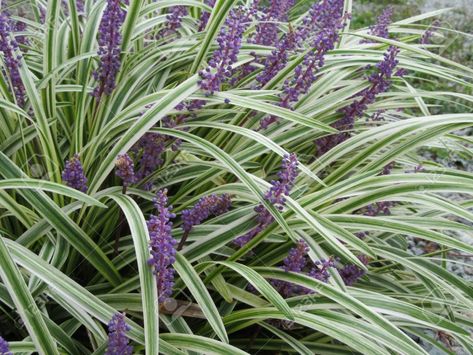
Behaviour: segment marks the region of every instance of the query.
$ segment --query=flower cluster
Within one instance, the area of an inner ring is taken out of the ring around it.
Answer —
[[[240,51],[243,33],[249,25],[253,12],[247,8],[239,6],[231,10],[217,38],[219,48],[214,52],[207,68],[199,72],[201,79],[199,83],[200,87],[209,95],[220,90],[221,84],[233,75],[233,66],[237,61],[237,57]]]
[[[208,21],[210,17],[210,13],[206,11],[201,12],[201,16],[199,22],[199,27],[198,31],[200,32],[204,31],[207,25]],[[205,0],[204,3],[209,6],[213,8],[216,0]]]
[[[321,156],[334,147],[348,139],[350,136],[350,131],[354,126],[355,119],[362,116],[370,104],[374,103],[378,95],[387,91],[391,84],[391,78],[393,77],[394,71],[398,63],[397,56],[400,50],[392,45],[384,55],[384,59],[376,65],[376,70],[369,76],[368,80],[371,85],[366,89],[362,91],[357,95],[359,99],[354,100],[350,105],[340,110],[343,115],[342,119],[335,122],[332,126],[342,132],[327,136],[321,138],[316,141],[317,149],[317,156]]]
[[[6,13],[0,13],[0,51],[3,55],[3,60],[5,64],[3,71],[3,74],[9,78],[11,89],[15,96],[18,106],[23,107],[25,106],[25,101],[26,91],[20,75],[21,57],[14,53],[19,50],[17,41],[15,39],[12,35],[12,31],[11,22]]]
[[[133,347],[129,345],[129,340],[126,334],[130,329],[129,325],[126,324],[124,314],[120,313],[113,314],[113,316],[108,325],[108,345],[105,355],[131,355],[133,351]]]
[[[280,210],[282,210],[285,204],[286,200],[284,196],[288,196],[295,183],[298,173],[297,166],[298,168],[298,162],[296,154],[292,153],[293,154],[288,155],[283,158],[281,166],[281,170],[277,173],[279,180],[271,180],[271,187],[265,196],[266,200],[272,204],[274,204]]]
[[[70,187],[83,192],[87,192],[87,179],[84,173],[82,165],[78,154],[75,154],[70,160],[66,161],[65,167],[62,173],[62,178],[66,185]]]
[[[139,161],[139,168],[137,169],[136,176],[137,180],[141,180],[145,178],[155,170],[159,166],[163,163],[162,155],[166,149],[166,141],[165,136],[155,133],[147,133],[141,137],[137,143],[133,146],[132,150],[136,156],[141,153]]]
[[[273,78],[284,68],[287,63],[289,56],[290,51],[295,48],[295,38],[294,31],[290,30],[276,45],[276,49],[272,50],[271,54],[267,56],[263,64],[264,66],[262,71],[257,75],[256,79],[262,88],[265,85]]]
[[[104,95],[110,95],[114,89],[116,84],[115,80],[121,64],[120,56],[121,52],[120,46],[122,41],[120,30],[126,16],[126,11],[122,9],[120,0],[107,0],[107,4],[102,17],[99,28],[99,35],[98,42],[99,46],[98,53],[100,60],[98,70],[93,73],[94,77],[98,82],[98,86],[94,90],[93,95],[98,101]]]
[[[13,355],[13,354],[9,349],[9,345],[7,341],[5,340],[0,336],[0,355]]]
[[[299,273],[303,271],[307,263],[307,254],[309,250],[308,245],[301,239],[294,248],[290,249],[287,256],[283,261],[282,269],[287,272],[295,272]],[[289,282],[278,280],[273,280],[273,284],[281,295],[286,298],[301,291],[301,287],[297,285],[293,284]]]
[[[85,4],[84,5],[84,0],[76,0],[76,9],[78,14],[84,14]],[[63,8],[66,15],[68,14],[68,5],[69,5],[67,0],[62,0],[61,3]]]
[[[145,133],[132,148],[131,151],[138,162],[138,168],[136,174],[136,180],[140,180],[144,179],[154,172],[156,168],[164,163],[163,155],[166,150],[167,145],[170,144],[173,151],[177,151],[182,141],[176,138],[156,133]],[[193,111],[201,108],[205,105],[205,100],[191,100],[188,102],[179,104],[174,108],[179,111],[187,110],[187,113],[181,113],[173,117],[168,115],[162,119],[162,123],[163,127],[181,129],[176,127],[186,122],[188,118],[192,116]],[[146,182],[143,187],[148,191],[152,186],[152,182]]]
[[[350,286],[354,284],[357,280],[366,274],[366,271],[358,266],[354,264],[350,264],[344,266],[340,268],[338,268],[339,273],[343,280],[346,285]],[[364,265],[368,265],[369,260],[367,256],[363,255],[359,255],[358,258]]]
[[[282,269],[287,272],[303,273],[306,269],[311,268],[307,274],[311,277],[326,283],[330,277],[328,269],[335,267],[335,261],[331,258],[327,260],[319,260],[313,263],[306,257],[309,250],[308,245],[301,239],[294,248],[290,249],[288,256],[284,259]],[[291,296],[312,293],[313,291],[286,281],[274,280],[272,283],[281,295],[286,298]]]
[[[384,10],[381,15],[377,19],[376,25],[370,27],[368,34],[374,36],[385,38],[389,38],[389,33],[388,28],[392,21],[392,17],[394,11],[392,6],[387,6]],[[371,40],[363,40],[362,43],[371,43]]]
[[[333,49],[339,37],[338,31],[343,27],[345,20],[343,13],[343,1],[337,0],[324,0],[319,3],[314,5],[311,10],[311,18],[313,22],[317,27],[317,32],[312,43],[313,50],[311,50],[306,54],[302,63],[296,67],[294,77],[285,81],[283,88],[283,92],[280,98],[279,106],[286,108],[292,109],[292,104],[298,101],[300,95],[307,93],[313,83],[316,79],[316,73],[324,66],[326,53]],[[265,129],[271,124],[277,121],[276,116],[270,116],[262,119],[260,123],[260,129]]]
[[[330,259],[317,261],[314,263],[314,267],[310,270],[308,274],[312,277],[318,280],[326,283],[330,277],[330,275],[328,269],[331,268],[335,267],[335,260],[332,258],[328,258]]]
[[[203,197],[190,209],[182,210],[182,228],[185,233],[189,233],[193,227],[193,226],[201,224],[203,221],[211,216],[217,216],[222,214],[226,212],[230,209],[231,205],[231,198],[229,194],[215,195],[217,194],[211,194],[211,195]]]
[[[134,170],[134,164],[132,160],[128,154],[122,154],[118,156],[115,164],[116,168],[116,175],[121,178],[125,187],[129,186],[137,181]]]
[[[27,27],[26,23],[22,21],[12,21],[12,26],[13,30],[15,33],[22,32],[26,31]],[[30,43],[28,37],[24,35],[16,35],[15,37],[18,44],[24,45],[25,46],[29,44]]]
[[[172,228],[172,224],[171,219],[176,216],[171,212],[172,206],[167,206],[168,202],[166,190],[159,190],[153,202],[158,212],[157,216],[152,214],[147,222],[150,239],[151,258],[149,259],[149,263],[152,268],[157,280],[158,296],[159,303],[165,302],[171,295],[174,282],[174,270],[171,265],[175,262],[175,247],[176,241],[172,236],[171,232]]]
[[[423,34],[420,40],[420,44],[427,45],[425,44],[429,44],[431,39],[434,35],[437,29],[441,24],[440,20],[435,20],[431,25]]]
[[[279,179],[271,181],[271,187],[265,195],[265,199],[276,207],[277,209],[282,210],[286,202],[285,196],[288,196],[294,185],[298,173],[297,169],[298,163],[297,157],[295,153],[291,153],[283,158],[281,169],[278,173]],[[234,243],[241,247],[246,244],[269,225],[273,222],[274,218],[269,211],[265,208],[263,204],[260,204],[254,209],[257,214],[257,226],[252,229],[244,235],[237,238]]]
[[[181,26],[183,19],[188,13],[187,7],[178,5],[180,6],[172,6],[169,12],[166,17],[167,21],[165,27],[159,32],[158,37],[159,38],[165,37],[175,33]]]
[[[256,28],[256,33],[252,41],[253,43],[270,46],[273,46],[277,44],[279,40],[278,35],[278,22],[286,21],[288,17],[288,13],[290,9],[294,4],[294,0],[271,0],[269,7],[262,10],[263,15]]]

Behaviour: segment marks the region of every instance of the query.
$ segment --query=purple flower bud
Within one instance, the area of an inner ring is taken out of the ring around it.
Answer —
[[[134,171],[134,165],[132,160],[128,154],[123,154],[118,156],[115,164],[116,168],[116,175],[121,178],[123,182],[123,186],[127,187],[136,182],[136,179]]]
[[[296,153],[291,153],[290,155],[286,155],[283,159],[281,169],[278,174],[279,180],[275,181],[276,180],[271,181],[271,187],[265,195],[265,199],[276,207],[277,209],[282,210],[286,202],[285,196],[289,196],[290,192],[294,185],[298,172],[297,168],[298,164]],[[241,247],[246,244],[269,225],[273,222],[274,219],[270,212],[261,204],[254,209],[257,214],[257,226],[242,236],[239,237],[233,242],[237,245]]]
[[[430,41],[431,39],[434,35],[437,29],[441,24],[440,20],[435,20],[427,30],[425,31],[420,40],[420,44],[427,45],[425,44],[430,44]]]
[[[284,206],[286,201],[284,197],[289,195],[291,190],[293,187],[298,174],[297,168],[298,164],[296,153],[293,153],[289,155],[284,157],[281,165],[281,169],[278,173],[279,180],[275,181],[276,180],[271,181],[271,187],[265,196],[266,200],[272,204],[279,206]]]
[[[330,275],[328,269],[332,267],[332,268],[335,267],[335,262],[333,258],[329,258],[331,259],[317,261],[314,263],[314,267],[309,271],[309,276],[310,276],[318,280],[327,283],[330,277]]]
[[[19,50],[17,41],[15,39],[12,35],[11,21],[5,13],[0,13],[0,51],[3,55],[3,60],[5,65],[2,69],[4,75],[9,78],[9,86],[16,99],[18,106],[23,107],[25,106],[25,101],[26,91],[22,81],[19,69],[21,65],[21,57],[15,53]]]
[[[193,227],[193,226],[201,224],[203,221],[211,216],[217,216],[222,214],[226,212],[230,209],[231,205],[231,199],[229,194],[215,195],[217,194],[211,194],[211,195],[203,197],[190,209],[182,210],[182,228],[185,233],[189,233]]]
[[[345,284],[349,286],[353,285],[357,280],[366,274],[366,271],[362,269],[356,265],[352,264],[349,264],[344,266],[338,270]],[[367,256],[363,255],[359,255],[358,258],[364,265],[368,265],[369,260]]]
[[[172,294],[172,290],[174,283],[174,270],[171,265],[175,262],[175,247],[176,241],[172,236],[172,223],[170,220],[176,216],[171,212],[172,206],[167,206],[168,202],[167,195],[167,190],[159,190],[153,202],[158,212],[157,216],[151,215],[147,223],[150,239],[151,258],[149,259],[149,263],[152,268],[157,280],[158,296],[159,303],[165,302]]]
[[[82,192],[87,192],[87,179],[84,173],[82,165],[78,154],[75,154],[70,160],[66,161],[65,167],[62,173],[62,178],[66,185]]]
[[[0,336],[0,355],[13,355],[13,354],[9,349],[9,345],[7,341],[5,340]]]
[[[307,263],[307,259],[306,256],[309,250],[308,245],[302,239],[298,243],[296,248],[292,248],[289,252],[287,257],[283,261],[284,264],[283,269],[287,272],[302,272]]]
[[[388,28],[392,21],[393,11],[393,6],[388,6],[377,19],[376,25],[370,27],[368,34],[374,36],[385,38],[389,38],[389,33]],[[368,40],[363,40],[362,43],[372,43],[372,41]]]
[[[158,38],[162,38],[170,35],[176,33],[178,29],[182,26],[183,17],[187,16],[188,12],[187,7],[183,6],[172,6],[169,11],[166,17],[167,21],[165,27],[158,33]]]
[[[300,240],[295,248],[291,248],[289,252],[287,257],[284,259],[282,269],[287,272],[294,272],[298,273],[302,272],[305,267],[307,263],[307,254],[309,250],[308,245],[302,240]],[[289,282],[279,280],[275,280],[271,282],[281,295],[286,298],[299,293],[303,289],[299,286]]]
[[[225,23],[217,37],[217,41],[219,48],[213,53],[212,57],[209,61],[209,65],[205,70],[201,70],[199,74],[202,80],[199,83],[201,88],[209,95],[213,94],[216,91],[220,91],[221,84],[227,81],[233,74],[233,69],[232,65],[237,62],[237,57],[241,48],[243,33],[249,25],[253,12],[246,8],[239,6],[230,11]]]
[[[198,31],[200,32],[204,31],[207,25],[208,21],[210,17],[210,13],[206,11],[202,11],[200,19]],[[204,3],[213,8],[216,0],[205,0]]]
[[[133,347],[129,345],[129,340],[126,334],[131,328],[126,324],[124,314],[120,313],[113,314],[113,316],[108,325],[108,345],[105,355],[131,355],[133,351]]]
[[[98,82],[98,86],[94,90],[93,95],[98,100],[104,95],[110,95],[115,87],[115,80],[121,64],[120,58],[121,50],[120,46],[122,41],[120,30],[126,16],[126,11],[122,9],[120,0],[107,0],[107,4],[102,17],[99,27],[99,35],[98,42],[99,46],[98,53],[100,60],[98,70],[93,73],[94,77]]]
[[[140,180],[144,179],[154,172],[156,168],[163,164],[163,155],[166,150],[166,146],[170,143],[172,151],[177,151],[182,141],[173,137],[155,133],[146,133],[132,148],[131,150],[138,162],[138,168],[136,174],[136,179]],[[187,108],[188,114],[181,114],[174,116],[176,117],[167,116],[162,119],[163,128],[174,128],[184,130],[184,128],[175,128],[178,126],[186,122],[188,118],[192,115],[192,112],[201,108],[205,105],[205,100],[191,100],[190,102],[177,104],[176,109],[181,111]],[[148,182],[143,186],[147,190],[151,189],[152,185],[152,182]]]
[[[294,5],[294,0],[271,0],[269,8],[263,8],[262,13],[261,20],[256,27],[256,33],[252,41],[253,43],[270,46],[273,46],[277,44],[279,40],[278,31],[278,22],[287,21],[289,9]]]
[[[295,248],[290,249],[288,256],[284,259],[282,269],[287,272],[303,273],[310,263],[312,267],[308,273],[309,276],[326,283],[330,276],[328,268],[335,267],[334,259],[323,260],[317,261],[313,263],[308,260],[307,256],[309,249],[308,245],[302,240],[300,240]],[[312,291],[289,282],[277,280],[278,281],[273,281],[273,285],[277,288],[281,295],[285,298],[300,294],[306,294],[314,292]]]
[[[260,74],[255,78],[259,83],[261,87],[267,84],[271,79],[275,77],[277,73],[283,69],[287,63],[289,55],[289,52],[295,48],[295,38],[294,33],[290,28],[290,31],[277,43],[275,51],[274,49],[269,56],[267,56],[264,62],[264,67]]]
[[[11,27],[12,27],[14,32],[16,33],[18,32],[22,32],[26,31],[27,27],[26,23],[25,23],[21,21],[12,21]],[[15,37],[18,44],[24,45],[25,46],[30,44],[29,39],[24,35],[16,35]]]
[[[393,162],[395,161],[391,162],[383,167],[383,169],[380,175],[389,175],[394,167],[395,166],[395,162]]]
[[[342,132],[327,136],[321,138],[316,141],[317,151],[317,156],[320,157],[334,147],[348,139],[351,135],[350,131],[353,129],[356,118],[362,116],[367,109],[369,105],[375,102],[378,95],[387,91],[390,87],[393,74],[398,62],[396,58],[399,52],[398,48],[391,46],[385,54],[384,59],[376,65],[375,70],[368,78],[371,86],[361,92],[356,96],[360,98],[355,100],[351,104],[339,111],[343,114],[343,118],[335,122],[332,126]]]
[[[369,205],[358,211],[363,213],[364,215],[373,217],[380,215],[390,215],[391,213],[390,208],[395,206],[395,202],[387,201],[380,201]],[[385,166],[379,175],[389,175],[394,167],[396,163],[393,161]]]
[[[296,67],[294,78],[286,80],[283,86],[283,92],[280,96],[279,106],[290,109],[292,109],[293,103],[297,102],[300,96],[308,92],[308,91],[317,77],[317,72],[324,66],[326,53],[334,48],[339,36],[338,32],[343,28],[345,20],[345,16],[343,16],[343,0],[323,0],[319,3],[314,5],[311,10],[312,26],[317,26],[317,32],[312,44],[313,49],[307,53],[302,63]],[[260,129],[265,129],[271,124],[277,121],[277,117],[273,116],[269,116],[262,119],[260,123]],[[265,77],[263,81],[268,80]]]
[[[306,41],[316,35],[319,31],[324,29],[328,22],[335,20],[329,18],[332,16],[340,17],[344,6],[344,0],[321,0],[312,5],[309,11],[308,15],[303,18],[302,23],[297,29],[295,35],[298,46],[303,46]]]
[[[414,169],[414,173],[424,172],[425,170],[425,168],[420,164],[418,165],[416,165]]]
[[[137,180],[141,180],[145,178],[155,171],[155,169],[163,163],[162,155],[166,148],[165,141],[166,143],[166,137],[160,134],[152,133],[147,133],[131,148],[136,157],[141,154],[138,165],[139,167],[136,173]],[[151,187],[150,185],[147,189]]]
[[[78,14],[84,14],[84,0],[76,0],[76,9]],[[67,15],[68,13],[68,8],[69,4],[67,0],[62,0],[62,5],[64,9],[65,14]]]

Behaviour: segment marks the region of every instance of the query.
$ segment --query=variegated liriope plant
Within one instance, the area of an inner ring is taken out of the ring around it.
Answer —
[[[395,8],[387,8],[370,28],[356,28],[352,0],[180,0],[40,0],[2,3],[0,22],[0,309],[0,352],[54,354],[242,354],[246,353],[349,354],[426,354],[421,344],[429,343],[449,354],[452,344],[473,353],[471,310],[473,303],[472,285],[446,269],[456,254],[473,255],[471,240],[457,238],[455,232],[471,232],[472,174],[426,160],[417,152],[433,147],[472,159],[471,138],[462,133],[473,124],[471,110],[473,69],[438,55],[443,32],[452,31],[436,21],[442,10],[399,20]],[[426,91],[425,81],[450,83],[464,92]],[[432,114],[454,100],[466,113]],[[418,239],[435,246],[419,255],[407,247]]]

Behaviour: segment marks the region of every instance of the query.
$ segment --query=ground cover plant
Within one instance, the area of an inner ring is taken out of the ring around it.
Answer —
[[[426,354],[422,344],[429,343],[441,351],[473,353],[472,326],[473,285],[446,269],[456,253],[472,256],[472,174],[425,160],[419,152],[432,147],[472,159],[471,138],[463,132],[473,125],[471,110],[473,69],[437,54],[439,47],[431,40],[447,31],[438,20],[444,10],[401,19],[387,6],[370,27],[353,28],[352,0],[247,1],[235,0],[66,0],[39,0],[1,3],[0,30],[0,353],[81,354],[276,354]],[[411,240],[424,240],[434,246],[419,256],[408,247]],[[434,82],[449,82],[454,90],[436,90]],[[455,101],[456,113],[441,110]],[[466,240],[456,237],[458,231],[470,234]]]

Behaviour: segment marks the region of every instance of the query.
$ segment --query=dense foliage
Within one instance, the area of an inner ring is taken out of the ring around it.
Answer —
[[[421,344],[429,343],[449,354],[453,345],[473,354],[472,326],[473,291],[472,284],[447,270],[447,263],[455,263],[453,252],[472,256],[472,174],[425,160],[419,151],[433,148],[472,158],[472,140],[463,131],[473,126],[471,110],[473,70],[439,55],[432,39],[444,35],[439,11],[400,20],[388,6],[368,28],[353,28],[352,0],[155,0],[38,0],[1,6],[0,23],[0,353],[83,354],[240,354],[249,353],[352,354],[426,354]],[[426,240],[434,246],[419,256],[408,247],[416,240]],[[456,114],[442,110],[455,100]],[[435,81],[456,90],[435,90]],[[469,240],[458,238],[456,231],[469,233]]]

